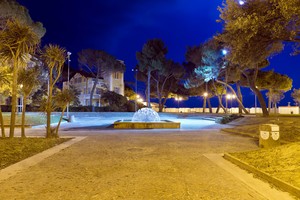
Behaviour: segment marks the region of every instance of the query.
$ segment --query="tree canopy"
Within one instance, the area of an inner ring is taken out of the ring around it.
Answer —
[[[45,35],[46,29],[44,28],[42,23],[38,22],[34,22],[31,18],[29,14],[29,12],[27,8],[19,4],[17,1],[13,0],[0,0],[0,29],[3,29],[6,25],[7,20],[17,20],[22,24],[23,24],[32,28],[36,35],[40,38],[41,38]]]

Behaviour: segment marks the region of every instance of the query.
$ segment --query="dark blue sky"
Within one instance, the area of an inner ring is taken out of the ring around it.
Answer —
[[[217,32],[221,32],[222,28],[221,24],[215,22],[217,21],[219,14],[217,7],[222,4],[222,0],[154,0],[150,1],[136,0],[86,0],[82,1],[76,0],[18,0],[18,2],[28,8],[31,16],[33,20],[42,22],[47,30],[46,34],[43,39],[43,44],[52,43],[58,44],[64,47],[69,51],[73,53],[71,57],[72,63],[76,67],[77,54],[81,49],[88,48],[92,48],[106,51],[117,58],[125,61],[127,69],[125,75],[125,80],[130,81],[134,80],[131,70],[136,64],[135,52],[140,51],[145,42],[150,39],[159,38],[164,41],[169,50],[168,57],[180,63],[184,61],[184,56],[187,46],[192,46],[197,45],[211,37]],[[294,57],[289,56],[290,49],[281,54],[271,59],[271,65],[269,69],[275,68],[275,71],[288,75],[295,80],[293,86],[300,89],[299,69],[300,71],[300,56]],[[254,95],[246,89],[244,93],[246,99]],[[291,100],[288,93],[285,100],[282,101],[282,105]],[[192,106],[193,101],[189,102],[181,102],[182,105]],[[144,88],[140,85],[138,90],[142,92]],[[253,106],[254,103],[248,103],[248,106]],[[201,106],[199,101],[196,106]]]

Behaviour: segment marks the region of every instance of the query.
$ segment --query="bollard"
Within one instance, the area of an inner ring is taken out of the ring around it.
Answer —
[[[275,147],[280,145],[280,137],[279,126],[275,124],[263,124],[259,126],[259,146],[262,148],[270,148]]]
[[[75,120],[75,116],[74,115],[70,115],[68,121],[69,122],[74,122]]]

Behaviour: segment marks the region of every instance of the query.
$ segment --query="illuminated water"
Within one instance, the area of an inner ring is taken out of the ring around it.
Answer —
[[[132,118],[132,121],[141,122],[153,122],[160,121],[160,118],[157,112],[150,108],[142,108],[135,112]]]

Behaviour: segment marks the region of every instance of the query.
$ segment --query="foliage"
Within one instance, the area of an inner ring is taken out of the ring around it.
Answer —
[[[9,20],[6,25],[4,29],[0,30],[0,55],[2,62],[9,63],[12,69],[12,83],[11,87],[12,89],[12,109],[11,120],[10,133],[10,137],[14,137],[15,115],[16,111],[17,95],[17,88],[18,72],[20,68],[24,68],[32,55],[34,54],[40,41],[40,39],[32,29],[28,26],[22,24],[18,21],[13,21]]]
[[[20,5],[17,1],[13,0],[1,0],[0,3],[0,29],[1,29],[5,28],[7,19],[8,20],[17,20],[21,23],[32,28],[33,32],[40,38],[41,38],[45,35],[46,29],[44,28],[42,23],[38,22],[34,22],[31,18],[28,11],[25,7]]]
[[[231,114],[233,115],[227,115],[222,117],[215,121],[218,123],[223,124],[231,123],[230,122],[242,117],[243,117],[243,116],[235,114]]]
[[[270,90],[278,90],[287,91],[291,89],[292,87],[292,79],[285,75],[280,74],[272,70],[270,71],[258,71],[256,82],[256,86],[261,90],[265,90],[263,89]]]
[[[121,95],[111,91],[106,91],[101,97],[101,104],[103,105],[107,105],[104,107],[106,107],[104,111],[134,111],[134,103],[127,100],[127,98]]]
[[[151,83],[151,72],[155,70],[161,70],[163,69],[163,65],[165,61],[165,56],[168,51],[166,46],[165,48],[165,45],[162,40],[158,39],[153,39],[148,41],[144,44],[141,52],[137,52],[136,54],[136,58],[138,62],[138,70],[146,74],[147,74],[147,83],[146,81],[147,89],[147,96],[146,94],[148,108],[149,106],[150,108],[150,95],[151,91],[150,87]]]
[[[51,113],[54,109],[53,100],[52,102],[53,97],[53,94],[55,87],[56,82],[58,81],[60,77],[62,72],[62,68],[66,58],[66,53],[65,49],[62,48],[57,45],[52,45],[50,44],[44,48],[42,55],[43,60],[46,65],[48,69],[49,84],[49,88],[48,97],[46,101],[46,106],[45,108],[47,117],[46,132],[46,136],[47,138],[52,137],[56,137],[51,130],[51,125],[50,127],[51,121]]]
[[[296,41],[297,39],[298,30],[300,19],[299,20],[300,10],[300,4],[298,0],[269,0],[265,1],[259,0],[254,0],[248,1],[242,6],[235,0],[226,0],[226,4],[223,4],[223,7],[218,9],[221,13],[220,18],[224,25],[224,32],[218,38],[227,45],[230,50],[230,54],[228,55],[228,59],[235,64],[237,64],[243,68],[255,68],[257,64],[258,64],[270,56],[280,52],[283,48],[283,41]]]
[[[124,92],[124,96],[128,98],[130,100],[136,100],[137,99],[137,95],[133,89],[126,84],[125,85]]]
[[[159,106],[159,112],[162,112],[164,105],[172,92],[174,92],[178,89],[178,85],[181,78],[183,77],[184,73],[184,69],[182,65],[171,60],[167,60],[163,63],[162,68],[156,70],[152,72],[151,76],[154,81],[155,89],[155,97],[158,98]]]
[[[36,138],[29,138],[23,139],[25,138],[3,138],[1,139],[0,140],[0,155],[1,153],[0,162],[0,169],[2,169],[8,167],[8,166],[34,155],[59,144],[65,142],[69,140],[69,138],[54,139]]]
[[[91,91],[90,98],[90,105],[92,105],[92,101],[94,93],[95,90],[98,83],[98,80],[103,77],[108,73],[121,71],[121,72],[125,71],[125,66],[123,62],[118,60],[111,55],[102,50],[86,49],[82,49],[78,54],[78,61],[82,69],[88,71],[94,79],[94,83]]]
[[[25,115],[27,103],[27,99],[33,92],[37,90],[40,85],[40,81],[39,76],[40,72],[38,67],[37,66],[35,67],[26,69],[22,69],[19,71],[18,78],[18,85],[20,85],[20,89],[22,97],[23,102],[22,103],[23,107],[22,108],[22,119],[21,136],[24,137],[25,137]]]
[[[291,95],[293,99],[296,103],[298,103],[299,106],[300,104],[300,89],[293,89],[293,91]]]
[[[55,136],[58,137],[58,132],[61,122],[63,118],[64,112],[68,104],[69,104],[74,100],[76,96],[73,90],[67,89],[62,90],[64,91],[60,91],[54,96],[53,101],[54,99],[54,109],[56,108],[60,108],[62,110],[60,118],[58,124],[55,129]]]
[[[239,5],[238,1],[234,0],[226,0],[226,4],[224,3],[222,8],[219,8],[221,21],[224,24],[223,33],[218,35],[216,38],[226,46],[230,53],[226,57],[230,63],[237,65],[240,70],[247,78],[249,86],[257,96],[261,106],[264,116],[268,116],[268,113],[264,99],[262,95],[255,85],[256,77],[258,70],[266,66],[264,63],[270,57],[282,51],[285,41],[299,42],[299,27],[300,21],[299,17],[300,13],[300,2],[297,0],[256,0],[246,1],[244,5]]]
[[[76,106],[80,106],[80,104],[79,95],[81,94],[80,90],[75,87],[76,86],[70,85],[70,89],[73,94],[73,99],[70,105]]]
[[[271,103],[275,104],[279,103],[283,98],[284,100],[285,95],[284,97],[284,92],[280,90],[272,90],[274,91],[270,91],[266,93],[267,97],[269,98]]]

